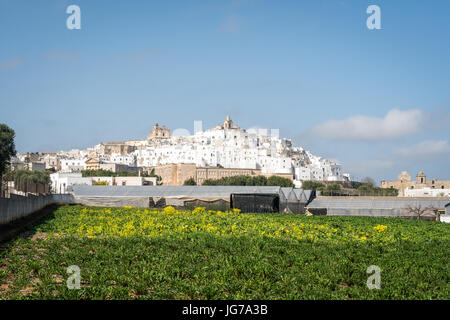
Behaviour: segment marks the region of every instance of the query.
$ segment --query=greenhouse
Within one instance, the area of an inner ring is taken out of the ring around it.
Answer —
[[[307,190],[288,188],[281,188],[277,186],[72,186],[72,192],[77,203],[92,206],[107,206],[120,207],[124,206],[141,207],[163,207],[169,205],[179,207],[212,206],[225,209],[230,209],[230,201],[232,194],[269,194],[276,195],[279,200],[279,212],[304,213],[304,206],[311,200],[312,192]]]

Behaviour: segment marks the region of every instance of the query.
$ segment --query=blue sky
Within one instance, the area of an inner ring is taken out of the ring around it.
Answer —
[[[450,1],[317,0],[277,1],[242,0],[212,1],[38,0],[0,0],[0,121],[16,129],[16,145],[19,152],[35,151],[50,152],[86,147],[101,142],[145,138],[156,121],[172,129],[183,128],[193,131],[193,120],[202,120],[205,127],[212,127],[229,115],[243,129],[255,126],[280,129],[280,133],[315,153],[341,162],[345,170],[359,178],[370,176],[377,180],[395,178],[402,169],[414,174],[421,170],[435,178],[450,179]],[[68,30],[66,9],[71,3],[81,7],[81,30]],[[381,8],[381,30],[368,30],[366,8],[373,3]]]

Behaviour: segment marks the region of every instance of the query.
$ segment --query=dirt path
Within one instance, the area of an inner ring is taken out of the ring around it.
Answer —
[[[34,223],[55,211],[58,206],[53,204],[46,207],[34,213],[33,213],[26,217],[12,222],[4,225],[0,225],[0,245],[3,246],[9,241],[24,231],[25,231],[28,226]]]

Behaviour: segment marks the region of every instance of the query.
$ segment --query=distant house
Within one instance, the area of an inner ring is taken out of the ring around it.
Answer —
[[[10,163],[12,171],[19,170],[41,171],[45,171],[47,165],[43,162],[37,161],[22,161],[17,158],[13,158]]]
[[[66,173],[59,172],[50,174],[51,183],[52,187],[52,193],[66,193],[69,186],[78,185],[92,185],[92,178],[87,177],[82,177],[82,173]]]
[[[32,161],[34,162],[27,163],[25,167],[29,170],[32,171],[45,171],[46,167],[45,163],[41,162],[36,162]]]
[[[100,169],[100,165],[102,162],[98,159],[100,158],[95,157],[91,157],[86,160],[86,170],[98,170]]]
[[[82,173],[66,173],[58,172],[50,175],[51,182],[52,188],[52,192],[57,193],[64,193],[68,192],[71,188],[69,187],[84,185],[91,186],[96,183],[103,182],[110,186],[146,186],[157,185],[157,177],[133,177],[135,176],[127,177],[82,177]]]
[[[399,190],[399,196],[429,196],[433,194],[432,196],[446,196],[446,189],[450,189],[450,180],[445,180],[429,179],[421,170],[416,176],[415,180],[411,180],[411,176],[408,172],[404,171],[398,175],[398,181],[381,181],[381,188],[395,188]],[[440,191],[427,191],[426,189],[435,189]],[[414,190],[421,190],[425,188],[424,192]]]
[[[86,165],[84,160],[82,159],[62,159],[58,162],[60,162],[60,170],[63,172],[79,172],[86,169]]]
[[[107,162],[103,163],[100,163],[100,169],[101,169],[114,172],[125,171],[129,171],[129,166],[125,164],[122,164]]]
[[[20,160],[16,158],[12,160],[10,164],[11,165],[11,169],[12,171],[19,170],[23,170],[25,166],[24,162],[20,161]]]

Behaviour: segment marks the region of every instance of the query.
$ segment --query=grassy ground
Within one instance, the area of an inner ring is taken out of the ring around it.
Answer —
[[[448,258],[450,254],[450,225],[437,222],[413,221],[400,219],[325,217],[312,217],[276,214],[246,214],[217,212],[198,209],[191,211],[177,211],[170,207],[160,211],[126,208],[86,208],[79,206],[64,206],[57,209],[44,221],[0,251],[0,299],[249,299],[450,299]],[[369,290],[365,284],[369,275],[365,272],[371,264],[381,267],[381,290]],[[66,285],[67,266],[78,265],[81,271],[81,289],[69,290]]]

